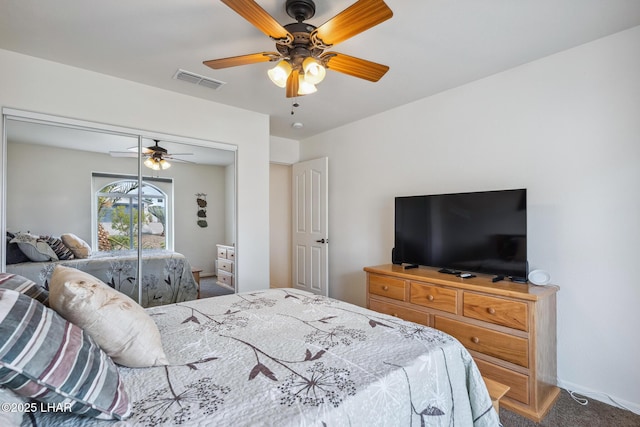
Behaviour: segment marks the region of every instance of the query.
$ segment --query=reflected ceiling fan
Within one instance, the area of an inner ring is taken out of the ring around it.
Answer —
[[[170,153],[164,148],[159,145],[159,140],[153,140],[156,145],[142,148],[142,156],[145,157],[144,165],[149,168],[155,170],[162,170],[170,168],[172,164],[166,160],[170,159],[173,161],[187,163],[195,163],[182,159],[176,158],[175,156],[191,155],[194,153]],[[114,157],[138,157],[138,147],[131,147],[130,151],[122,152],[110,152],[110,155]]]
[[[388,66],[332,51],[324,52],[329,48],[354,36],[392,17],[393,13],[383,0],[360,0],[341,12],[319,27],[303,22],[315,16],[315,4],[313,0],[286,0],[286,13],[298,22],[282,26],[253,0],[220,0],[276,42],[277,52],[263,52],[205,61],[202,63],[214,69],[219,69],[262,62],[279,62],[276,66],[268,71],[269,78],[277,85],[286,89],[287,98],[314,93],[316,89],[315,85],[323,80],[327,69],[374,82],[378,81],[388,70]]]

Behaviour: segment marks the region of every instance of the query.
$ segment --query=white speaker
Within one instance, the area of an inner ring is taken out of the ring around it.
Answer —
[[[545,285],[549,283],[550,281],[550,275],[549,273],[545,271],[540,269],[536,269],[536,270],[531,271],[528,276],[528,280],[532,283],[536,285]]]

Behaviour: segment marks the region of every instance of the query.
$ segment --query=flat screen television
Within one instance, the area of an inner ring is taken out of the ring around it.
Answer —
[[[395,197],[395,246],[393,252],[393,263],[403,263],[416,264],[466,272],[474,272],[505,276],[515,281],[526,281],[527,273],[527,208],[526,189],[505,190],[401,197]]]

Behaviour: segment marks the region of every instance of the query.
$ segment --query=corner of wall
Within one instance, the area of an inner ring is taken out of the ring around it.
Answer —
[[[300,145],[299,141],[275,136],[270,136],[270,163],[283,164],[288,164],[288,165],[299,162],[300,157]]]

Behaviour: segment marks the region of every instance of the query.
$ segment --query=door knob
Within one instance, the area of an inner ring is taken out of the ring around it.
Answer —
[[[318,240],[315,241],[318,243],[328,243],[328,239],[323,239],[325,238]]]

